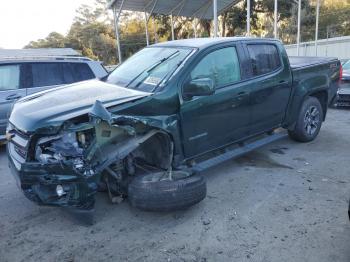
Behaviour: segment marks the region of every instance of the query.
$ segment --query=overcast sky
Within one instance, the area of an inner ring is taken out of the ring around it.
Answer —
[[[68,31],[75,15],[75,10],[82,4],[89,4],[93,3],[93,0],[0,0],[0,48],[22,48],[31,41],[46,37],[51,31],[56,31],[62,34],[66,34]]]

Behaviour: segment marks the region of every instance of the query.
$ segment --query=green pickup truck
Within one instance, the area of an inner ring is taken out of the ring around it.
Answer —
[[[301,57],[289,58],[280,41],[271,39],[243,38],[209,38],[180,40],[157,44],[141,50],[118,67],[104,79],[81,82],[32,95],[19,100],[13,108],[7,130],[9,165],[21,189],[27,198],[39,204],[73,207],[82,210],[93,210],[96,192],[106,191],[113,203],[127,198],[133,206],[146,210],[163,211],[186,208],[204,199],[206,195],[206,181],[200,173],[204,170],[281,138],[287,134],[296,141],[307,142],[315,139],[326,116],[328,104],[336,95],[340,72],[340,63],[337,59]]]

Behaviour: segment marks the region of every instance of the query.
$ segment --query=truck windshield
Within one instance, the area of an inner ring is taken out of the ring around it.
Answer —
[[[156,90],[176,69],[190,53],[193,50],[189,48],[179,48],[157,47],[149,47],[151,48],[146,48],[140,51],[131,57],[113,71],[108,77],[106,81],[110,83],[129,88],[149,92],[155,92]]]

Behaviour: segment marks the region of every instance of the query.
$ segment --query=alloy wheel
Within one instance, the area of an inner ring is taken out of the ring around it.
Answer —
[[[320,113],[317,107],[316,106],[312,106],[306,111],[304,119],[304,128],[307,134],[311,136],[314,135],[318,128],[320,123]]]

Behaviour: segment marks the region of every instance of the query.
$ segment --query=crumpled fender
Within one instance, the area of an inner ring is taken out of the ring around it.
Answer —
[[[97,173],[101,172],[110,165],[117,160],[123,159],[148,139],[157,134],[161,133],[168,136],[168,134],[164,129],[166,124],[160,119],[151,119],[144,117],[139,117],[120,115],[115,115],[110,112],[103,106],[102,102],[97,100],[89,112],[90,117],[96,132],[96,138],[93,144],[85,154],[85,158],[90,161],[99,162],[99,166],[96,166],[95,172]]]
[[[166,116],[159,116],[151,117],[135,116],[119,115],[115,115],[108,111],[101,102],[97,100],[91,109],[89,113],[93,118],[97,118],[103,120],[107,122],[111,125],[115,125],[119,126],[130,125],[134,124],[139,123],[161,129],[168,130],[172,126],[177,125],[177,120],[172,117]]]
[[[156,129],[167,134],[171,138],[172,142],[181,141],[179,131],[180,129],[178,125],[179,124],[179,120],[177,115],[173,115],[141,116],[134,116],[113,114],[106,109],[102,103],[102,102],[97,100],[90,110],[89,114],[95,124],[99,123],[101,121],[105,121],[109,125],[113,127],[117,127],[121,129],[126,131],[129,135],[134,136],[140,133],[145,133],[149,130]],[[174,144],[174,155],[182,155],[182,146],[179,144]]]

